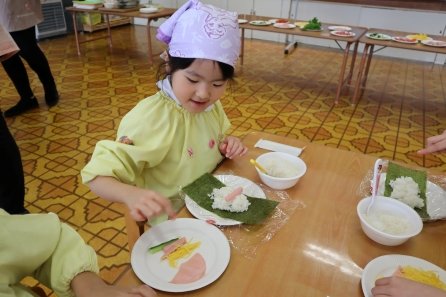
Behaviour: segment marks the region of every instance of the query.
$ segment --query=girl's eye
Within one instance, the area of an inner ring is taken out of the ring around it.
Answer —
[[[193,83],[197,83],[199,82],[190,78],[186,77],[189,82]]]
[[[218,83],[220,84],[213,84],[213,86],[218,88],[219,87],[223,87],[224,86],[224,82],[223,84]]]

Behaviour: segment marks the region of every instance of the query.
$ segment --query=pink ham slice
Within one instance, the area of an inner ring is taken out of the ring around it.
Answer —
[[[234,189],[231,193],[224,197],[224,198],[227,202],[231,202],[239,195],[243,193],[243,189],[242,187],[238,187]]]
[[[196,281],[200,279],[204,276],[206,269],[206,265],[205,261],[203,257],[200,253],[196,253],[187,261],[180,265],[179,269],[175,276],[170,282],[174,284],[185,284],[190,283]]]
[[[182,237],[168,245],[163,248],[164,254],[161,259],[166,259],[168,255],[169,255],[173,252],[178,248],[185,244],[186,244],[187,241],[185,237]]]

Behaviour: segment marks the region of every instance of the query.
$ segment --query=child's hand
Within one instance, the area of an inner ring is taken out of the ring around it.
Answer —
[[[421,155],[432,153],[434,152],[446,150],[446,129],[442,134],[430,137],[427,139],[427,143],[426,148],[423,149],[418,151],[418,154],[423,154]]]
[[[371,290],[373,297],[418,297],[422,296],[425,297],[445,297],[446,293],[443,291],[434,287],[410,280],[395,276],[390,277],[386,277],[378,279],[375,283],[375,287]]]
[[[233,159],[234,157],[243,156],[248,151],[247,147],[243,145],[239,138],[232,136],[227,136],[222,142],[219,147],[221,154],[230,159]]]
[[[134,194],[132,198],[127,200],[127,205],[130,209],[130,213],[136,221],[145,221],[162,214],[167,214],[171,218],[175,217],[175,213],[173,210],[170,200],[161,195],[154,191],[150,190],[143,189],[139,189]]]

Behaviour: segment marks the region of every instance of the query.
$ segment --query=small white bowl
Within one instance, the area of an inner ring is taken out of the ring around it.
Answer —
[[[291,166],[297,169],[297,175],[290,177],[274,177],[270,175],[266,174],[262,172],[256,167],[256,169],[262,182],[268,186],[274,189],[281,190],[287,189],[293,187],[306,172],[307,167],[304,161],[298,157],[290,154],[279,152],[268,152],[257,157],[256,162],[262,166],[268,168],[267,164],[274,161],[281,162],[285,162]]]
[[[421,232],[423,227],[423,223],[421,218],[416,211],[404,203],[392,198],[381,196],[376,196],[375,201],[370,211],[369,215],[378,214],[386,214],[407,220],[408,224],[407,230],[402,234],[394,235],[383,231],[371,225],[369,221],[367,221],[366,216],[367,208],[371,200],[371,197],[364,198],[357,204],[357,213],[359,217],[362,229],[367,236],[374,241],[383,245],[392,246],[400,245]]]

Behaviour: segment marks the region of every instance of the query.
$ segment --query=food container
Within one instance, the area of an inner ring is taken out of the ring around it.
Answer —
[[[273,166],[270,164],[278,164],[283,168],[278,168],[287,171],[292,171],[295,173],[291,176],[287,177],[279,177],[264,173],[256,167],[256,169],[262,182],[273,189],[282,190],[290,188],[294,186],[306,172],[307,168],[306,163],[300,158],[296,156],[290,154],[279,152],[268,152],[257,157],[256,162],[266,169],[271,173],[271,169],[277,172],[276,168],[270,168]]]
[[[390,246],[400,245],[421,232],[423,225],[421,218],[416,211],[407,205],[395,199],[377,195],[368,215],[366,213],[372,198],[371,196],[361,200],[357,206],[357,212],[363,232],[372,240],[383,245]],[[399,230],[394,229],[397,227],[406,227]]]

